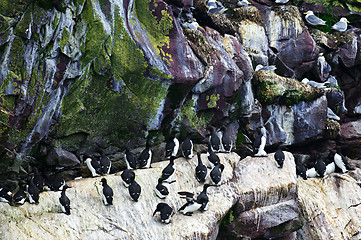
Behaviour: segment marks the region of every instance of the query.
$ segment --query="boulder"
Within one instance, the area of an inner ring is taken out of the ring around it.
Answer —
[[[252,222],[258,222],[262,228],[257,229],[253,228],[242,234],[260,236],[266,233],[268,228],[272,228],[296,218],[294,204],[297,200],[295,166],[292,154],[286,152],[286,160],[283,169],[277,169],[272,153],[263,158],[247,158],[240,161],[239,156],[234,153],[230,154],[218,154],[225,168],[222,174],[222,184],[218,187],[210,187],[207,192],[210,200],[208,210],[204,212],[196,212],[190,217],[177,212],[169,225],[161,224],[157,218],[152,216],[158,202],[166,202],[176,210],[180,208],[186,201],[179,198],[178,191],[201,192],[202,186],[194,178],[194,169],[197,163],[197,158],[186,160],[182,158],[175,160],[176,176],[176,183],[167,186],[171,194],[164,200],[160,200],[155,196],[154,189],[162,170],[168,163],[164,162],[154,163],[150,169],[140,169],[135,171],[137,182],[142,186],[142,191],[139,201],[135,202],[131,200],[127,189],[124,187],[119,173],[105,176],[114,193],[113,206],[104,206],[101,194],[102,189],[100,182],[101,177],[80,179],[66,182],[71,188],[66,191],[71,203],[71,215],[60,214],[59,192],[41,192],[38,206],[27,203],[16,208],[4,203],[0,204],[0,209],[2,213],[0,217],[0,239],[26,239],[30,237],[38,239],[60,238],[75,239],[169,239],[216,239],[219,229],[220,222],[236,203],[235,209],[242,209],[231,224],[239,232]],[[203,162],[208,164],[207,157],[203,153],[202,158]],[[286,214],[279,215],[280,211],[290,214],[287,218]]]
[[[48,166],[63,167],[70,167],[79,166],[80,164],[80,162],[78,158],[72,153],[63,149],[59,148],[55,148],[51,150],[47,158],[46,159],[46,163]]]
[[[361,190],[360,186],[361,174],[361,169],[356,170],[345,174],[334,173],[323,178],[315,178],[304,180],[298,177],[298,194],[300,210],[302,214],[304,225],[297,233],[298,239],[317,239],[321,240],[336,239],[343,239],[356,240],[361,239]]]

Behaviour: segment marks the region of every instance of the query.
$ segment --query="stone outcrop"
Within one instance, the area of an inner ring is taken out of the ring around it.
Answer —
[[[232,234],[247,236],[261,236],[272,233],[272,229],[298,220],[295,166],[292,154],[286,152],[286,160],[283,169],[277,168],[272,154],[262,158],[248,158],[241,160],[237,154],[219,154],[221,161],[226,167],[222,175],[222,184],[218,187],[211,187],[207,190],[210,199],[209,208],[206,212],[196,212],[191,217],[176,213],[169,225],[164,225],[152,216],[158,202],[165,202],[177,210],[186,202],[178,197],[177,191],[201,192],[202,186],[195,180],[194,171],[197,162],[196,157],[188,161],[182,158],[175,160],[176,176],[176,182],[167,186],[171,194],[164,200],[160,200],[155,196],[154,189],[162,170],[166,166],[167,162],[152,163],[152,168],[136,170],[136,180],[142,187],[142,192],[138,202],[133,202],[130,198],[128,190],[124,187],[119,173],[105,177],[115,193],[113,206],[104,206],[102,202],[100,181],[101,177],[80,179],[67,182],[72,188],[67,190],[67,194],[71,201],[71,216],[60,213],[59,197],[61,192],[44,192],[40,194],[40,203],[36,205],[25,204],[18,207],[13,207],[7,204],[1,203],[0,208],[1,213],[0,220],[0,238],[7,239],[59,239],[92,239],[216,239],[221,221],[227,213],[233,215],[232,220],[228,220],[227,227],[233,229]],[[206,155],[202,155],[203,163],[208,162]]]
[[[304,180],[298,177],[298,195],[303,218],[304,225],[297,233],[299,239],[313,239],[317,240],[336,239],[341,239],[356,240],[361,238],[361,181],[361,172],[359,168],[358,170],[343,174],[335,173],[320,179],[310,179]]]

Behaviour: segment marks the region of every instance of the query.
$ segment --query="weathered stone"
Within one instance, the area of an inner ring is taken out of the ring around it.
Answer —
[[[248,157],[242,160],[235,170],[235,176],[239,179],[236,186],[241,196],[235,207],[233,215],[235,219],[228,227],[231,232],[233,237],[251,237],[249,238],[261,237],[269,233],[268,229],[279,226],[285,223],[289,223],[294,220],[298,221],[297,192],[297,184],[294,160],[292,154],[286,152],[286,160],[283,168],[277,168],[273,159],[273,154],[269,154],[267,158],[252,158]],[[294,231],[300,227],[300,225],[296,226],[291,230]]]
[[[46,164],[49,166],[66,167],[72,167],[80,165],[80,162],[78,158],[72,153],[63,149],[57,148],[55,148],[51,150],[46,160]]]
[[[325,177],[320,179],[315,178],[304,180],[298,177],[298,194],[300,206],[304,220],[304,227],[296,234],[302,239],[317,239],[321,240],[336,239],[346,239],[355,240],[361,238],[361,193],[360,182],[361,170],[358,169],[353,172],[357,177],[352,177],[352,173],[342,174],[334,173]]]
[[[327,101],[325,96],[323,96],[311,102],[306,102],[302,101],[290,107],[283,105],[277,105],[275,104],[266,106],[263,111],[266,112],[268,117],[263,119],[265,123],[264,125],[267,130],[267,145],[271,145],[283,143],[289,145],[303,142],[322,137],[323,130],[325,127],[327,116]]]
[[[239,8],[235,9],[234,14],[234,24],[236,25],[236,29],[241,39],[241,43],[244,48],[249,54],[256,64],[268,65],[268,51],[269,47],[268,40],[266,34],[265,28],[264,28],[260,14],[257,8],[253,6],[250,6],[246,8]]]
[[[254,85],[255,96],[260,100],[262,104],[269,104],[273,103],[278,102],[282,104],[291,105],[295,104],[301,101],[311,101],[321,96],[323,93],[322,91],[309,85],[301,83],[295,79],[282,77],[278,75],[271,71],[257,71],[254,75],[252,81],[253,87]]]

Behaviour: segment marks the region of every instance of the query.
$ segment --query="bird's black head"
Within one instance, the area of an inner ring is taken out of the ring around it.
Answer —
[[[103,179],[102,177],[101,182],[103,186],[107,184],[107,181],[104,177]]]
[[[201,156],[201,152],[197,152],[197,157],[200,158]]]
[[[68,185],[66,183],[63,187],[63,191],[64,191],[69,188],[72,188]]]

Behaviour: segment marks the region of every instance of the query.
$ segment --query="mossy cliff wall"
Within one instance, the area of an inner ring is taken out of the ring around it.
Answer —
[[[171,10],[164,2],[148,1],[132,1],[80,0],[68,1],[4,1],[1,5],[1,63],[0,76],[1,152],[11,158],[17,153],[28,154],[38,142],[52,136],[54,146],[75,149],[89,136],[93,139],[101,138],[106,142],[118,143],[130,140],[140,140],[150,127],[159,128],[159,122],[156,118],[158,111],[164,103],[170,84],[180,79],[177,68],[179,64],[170,51],[170,46],[179,34],[175,29],[175,25]],[[182,73],[182,82],[199,80],[200,73],[190,76]],[[1,161],[6,165],[13,162]],[[171,34],[175,35],[173,40]]]

